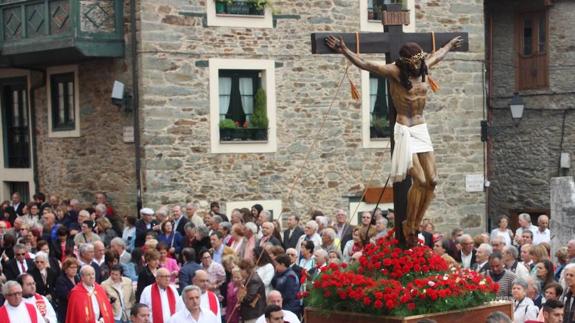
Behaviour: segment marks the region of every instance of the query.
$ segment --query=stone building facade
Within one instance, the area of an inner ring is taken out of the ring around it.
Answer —
[[[143,134],[145,157],[145,199],[147,204],[156,205],[175,203],[188,199],[203,199],[227,202],[258,200],[280,201],[282,208],[305,215],[315,208],[331,213],[335,208],[351,209],[349,195],[359,195],[371,177],[373,186],[383,185],[389,171],[390,154],[384,145],[369,149],[362,132],[366,124],[362,119],[362,105],[351,100],[347,83],[329,110],[345,67],[344,58],[336,55],[310,55],[310,33],[319,31],[352,32],[371,28],[361,19],[368,0],[330,1],[273,1],[273,23],[267,27],[250,27],[251,22],[236,18],[232,21],[216,21],[212,15],[213,3],[208,1],[145,1],[142,10],[142,71]],[[431,96],[426,114],[435,147],[440,177],[436,197],[429,212],[441,231],[456,226],[480,229],[484,225],[485,199],[483,192],[465,192],[465,175],[483,173],[483,149],[479,136],[479,121],[483,115],[482,71],[484,56],[483,6],[481,2],[456,1],[411,1],[407,4],[415,10],[414,31],[467,31],[470,36],[470,52],[451,54],[432,73],[441,84],[441,91]],[[214,69],[240,68],[246,64],[265,71],[268,97],[273,87],[273,111],[269,111],[272,148],[242,143],[220,145],[216,127],[218,116],[213,107],[215,78]],[[353,67],[350,74],[355,83],[361,84],[361,74]],[[385,60],[381,55],[365,55],[368,59]],[[269,73],[273,73],[274,83],[270,83]],[[325,117],[321,134],[317,134]]]
[[[489,216],[494,221],[501,214],[513,215],[526,211],[532,214],[534,220],[537,214],[550,212],[550,182],[552,177],[574,175],[572,168],[560,168],[561,151],[572,156],[575,148],[575,115],[573,111],[575,104],[572,85],[574,81],[575,36],[572,32],[572,19],[567,18],[575,12],[575,3],[568,1],[486,1],[486,24],[492,26],[492,31],[486,35],[487,40],[492,39],[492,96],[490,102],[490,112],[495,131],[490,140],[489,163],[489,179],[491,183],[488,194]],[[526,34],[518,35],[518,31],[524,31],[525,21],[530,21],[538,14],[545,18],[541,31],[533,32],[534,40],[546,45],[540,48],[540,54],[547,54],[547,67],[532,66],[529,72],[547,74],[547,84],[526,89],[516,78],[516,73],[522,69],[517,60],[521,51],[526,49],[520,45]],[[513,122],[508,108],[513,92],[518,92],[522,98],[525,106],[523,117],[519,122]]]
[[[111,103],[112,85],[115,79],[130,84],[130,58],[125,53],[124,32],[129,31],[128,6],[124,7],[124,1],[108,0],[96,1],[80,0],[77,6],[71,6],[72,1],[54,1],[42,3],[31,1],[0,1],[0,8],[5,19],[2,29],[2,51],[0,55],[0,66],[2,143],[0,162],[0,197],[5,201],[13,191],[19,191],[28,202],[36,192],[56,195],[62,199],[78,198],[86,207],[92,203],[96,192],[105,192],[116,210],[123,215],[133,213],[136,205],[135,182],[134,144],[123,140],[124,127],[133,127],[133,114]],[[16,28],[21,14],[25,14],[28,21],[25,28]],[[48,9],[51,14],[47,20],[44,14]],[[34,42],[34,46],[28,46],[28,42]],[[73,41],[78,44],[69,45]]]
[[[361,92],[363,104],[351,99],[347,80],[338,93],[338,85],[345,69],[345,60],[340,55],[311,55],[311,32],[350,32],[383,30],[378,22],[369,20],[369,0],[307,0],[275,1],[265,8],[263,17],[219,15],[214,0],[141,0],[138,4],[139,31],[140,105],[143,204],[152,207],[189,201],[219,201],[226,210],[260,201],[277,214],[283,210],[307,217],[311,210],[318,209],[330,214],[337,208],[353,211],[364,186],[383,186],[390,169],[389,140],[370,140],[370,75],[352,67],[349,74]],[[431,72],[441,86],[439,93],[431,94],[425,114],[437,157],[439,184],[428,214],[440,232],[457,226],[476,231],[485,229],[486,199],[484,191],[467,192],[466,175],[484,175],[484,147],[480,140],[479,122],[483,117],[483,71],[485,59],[483,1],[406,0],[404,5],[412,11],[412,23],[405,29],[411,31],[461,31],[469,33],[470,51],[451,54]],[[112,80],[117,79],[129,83],[129,57],[78,63],[81,136],[67,139],[47,137],[46,88],[35,88],[38,180],[41,190],[65,196],[87,196],[96,191],[106,191],[125,214],[135,211],[135,189],[134,146],[121,140],[123,127],[131,125],[132,115],[121,112],[109,102]],[[268,140],[253,142],[222,142],[219,131],[220,107],[225,86],[220,79],[225,72],[238,70],[257,73],[257,83],[267,92]],[[364,55],[367,59],[384,61],[384,55]]]

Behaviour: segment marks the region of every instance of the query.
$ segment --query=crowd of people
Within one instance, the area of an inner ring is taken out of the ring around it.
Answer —
[[[0,322],[156,322],[258,322],[301,322],[304,304],[298,295],[305,287],[301,285],[301,276],[314,279],[331,263],[354,263],[361,257],[364,245],[386,235],[393,224],[393,211],[361,212],[359,226],[350,225],[348,213],[341,209],[331,213],[314,212],[303,222],[297,214],[288,214],[285,229],[260,205],[230,211],[228,219],[215,201],[203,210],[198,202],[153,209],[146,207],[139,210],[139,216],[118,214],[103,193],[96,193],[93,204],[83,206],[77,199],[61,200],[56,196],[34,195],[34,201],[25,204],[18,193],[13,193],[11,200],[1,204],[0,237],[2,296],[0,300]],[[519,229],[514,232],[508,228],[509,218],[503,215],[492,232],[472,236],[459,228],[446,235],[436,232],[431,221],[424,219],[420,229],[420,240],[454,267],[471,268],[500,283],[499,298],[513,300],[515,322],[575,323],[575,239],[551,255],[549,219],[546,215],[539,216],[535,227],[529,214],[519,214]]]

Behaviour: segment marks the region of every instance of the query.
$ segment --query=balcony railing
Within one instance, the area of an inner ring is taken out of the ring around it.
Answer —
[[[0,2],[0,63],[44,65],[56,64],[66,58],[71,61],[97,57],[120,57],[124,55],[123,4],[123,0],[42,0],[8,1]]]

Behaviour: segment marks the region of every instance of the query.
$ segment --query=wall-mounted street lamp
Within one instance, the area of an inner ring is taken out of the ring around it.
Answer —
[[[128,112],[132,111],[132,97],[130,93],[126,89],[124,83],[119,81],[115,80],[113,85],[111,99],[112,103],[125,111]]]
[[[517,91],[513,96],[509,105],[510,110],[512,119],[515,126],[517,126],[522,118],[525,106],[522,98]],[[497,131],[496,127],[489,126],[487,120],[481,120],[481,141],[485,143],[490,135],[494,135]]]
[[[511,111],[512,117],[513,120],[516,126],[517,126],[523,115],[524,109],[524,104],[522,98],[519,94],[518,92],[515,92],[513,96],[509,106]]]

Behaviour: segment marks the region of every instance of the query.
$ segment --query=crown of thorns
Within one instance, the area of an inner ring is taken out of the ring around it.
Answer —
[[[405,57],[400,58],[400,60],[413,66],[413,67],[417,67],[421,61],[425,59],[426,55],[423,51],[416,54],[409,58],[403,58]]]

